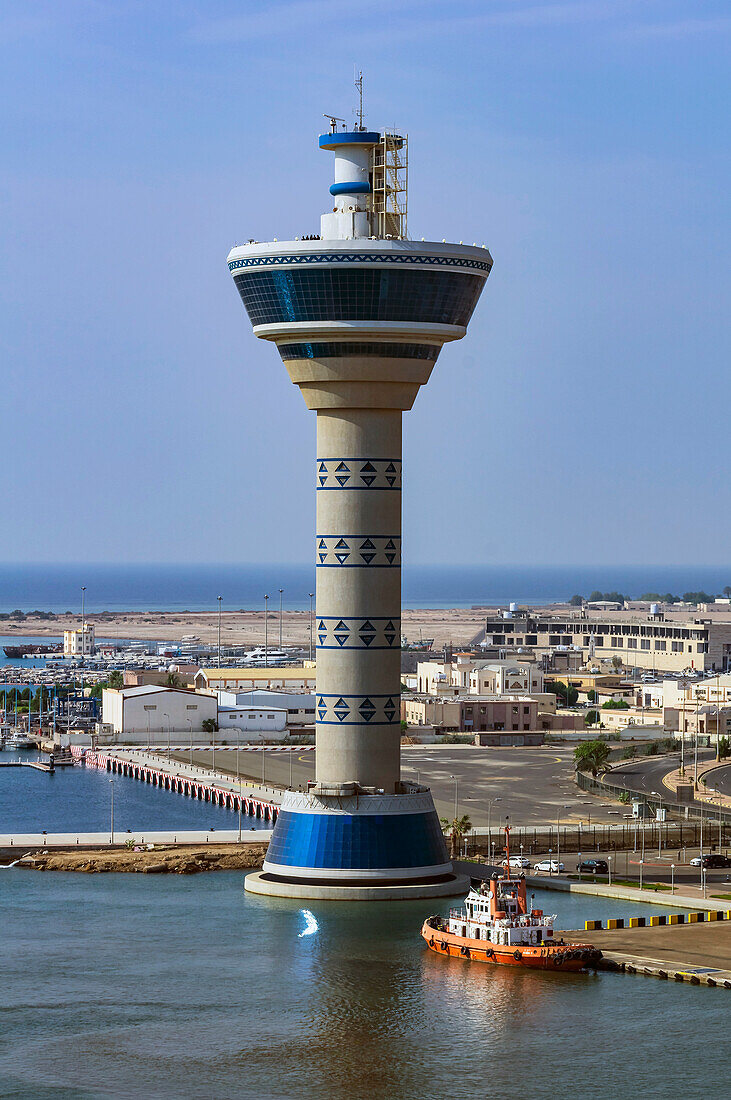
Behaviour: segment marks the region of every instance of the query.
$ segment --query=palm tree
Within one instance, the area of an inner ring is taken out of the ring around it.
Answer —
[[[181,683],[179,675],[175,672],[168,672],[166,679],[166,686],[172,688],[176,688],[180,687]]]
[[[451,823],[446,817],[441,819],[442,828],[445,833],[449,830],[450,840],[450,858],[454,859],[458,858],[459,852],[459,840],[472,829],[471,821],[467,815],[463,815],[460,819],[455,818]]]

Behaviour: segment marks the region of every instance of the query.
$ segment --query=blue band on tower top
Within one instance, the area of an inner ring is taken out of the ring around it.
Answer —
[[[371,186],[369,182],[363,182],[333,183],[329,189],[331,195],[336,196],[343,194],[369,194],[371,191]]]
[[[370,145],[377,144],[381,139],[381,134],[376,132],[360,131],[351,132],[343,131],[321,135],[319,137],[319,147],[325,149],[330,149],[345,145],[364,144]]]

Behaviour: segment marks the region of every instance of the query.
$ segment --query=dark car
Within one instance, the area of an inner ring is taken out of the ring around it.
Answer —
[[[725,868],[731,866],[731,859],[720,854],[707,853],[702,858],[702,866],[705,868]]]
[[[580,862],[577,866],[577,871],[581,873],[608,874],[609,869],[607,861],[602,859],[590,859]]]

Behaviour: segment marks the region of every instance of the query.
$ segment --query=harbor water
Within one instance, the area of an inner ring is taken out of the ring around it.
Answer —
[[[723,1095],[726,1074],[726,991],[607,973],[574,976],[491,967],[438,957],[426,949],[418,934],[425,915],[447,909],[449,901],[371,904],[309,902],[309,914],[299,902],[246,895],[240,872],[184,876],[44,874],[16,868],[0,871],[0,925],[4,931],[0,960],[0,1095],[25,1100],[71,1100],[110,1097],[200,1098],[221,1097],[320,1100],[470,1100],[487,1096],[603,1100],[623,1096],[704,1098]],[[559,910],[563,927],[580,926],[585,916],[617,914],[617,903],[544,893],[536,898],[549,912]]]
[[[106,771],[78,766],[57,769],[53,775],[28,768],[0,768],[0,834],[38,832],[91,832],[109,830],[111,815],[111,777]],[[178,829],[194,830],[227,829],[234,828],[237,817],[231,810],[149,785],[133,778],[114,775],[114,820],[116,833]],[[0,752],[0,763],[21,759],[34,760],[39,757],[36,751],[16,753]],[[256,819],[246,817],[246,829],[257,827]]]

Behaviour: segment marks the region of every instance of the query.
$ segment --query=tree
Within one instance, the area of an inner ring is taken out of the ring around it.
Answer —
[[[471,821],[467,815],[463,815],[460,819],[456,818],[450,822],[447,818],[442,818],[441,822],[444,833],[449,832],[450,840],[450,859],[456,859],[459,855],[459,840],[472,829]]]
[[[562,706],[573,706],[576,702],[578,698],[578,690],[572,685],[568,685],[561,681],[546,681],[546,687],[547,691],[555,693]]]
[[[721,760],[728,758],[731,752],[731,745],[728,738],[726,736],[722,736],[718,742],[718,758]]]
[[[618,700],[610,699],[602,705],[602,709],[610,709],[614,710],[619,709],[629,709],[628,703],[624,700]]]
[[[99,681],[90,689],[89,696],[91,698],[101,699],[103,695],[103,690],[109,687],[109,681]]]
[[[587,698],[590,703],[596,703],[598,700],[598,692],[592,688],[587,694]]]
[[[170,688],[179,688],[181,685],[181,681],[179,675],[175,672],[168,672],[166,679],[166,686]]]
[[[614,655],[611,660],[612,666],[615,670],[615,671],[619,670],[622,666],[622,659],[618,655]]]
[[[401,720],[400,725],[401,734],[403,735],[407,733],[408,728],[408,724],[406,720]]]
[[[610,753],[609,748],[603,741],[593,740],[580,744],[574,751],[574,760],[576,768],[587,767],[594,777],[605,767]]]
[[[731,598],[731,586],[728,585],[723,588],[723,595],[728,598]]]
[[[580,594],[576,594],[571,597],[569,603],[570,605],[579,607],[583,605],[584,599]]]
[[[205,718],[202,723],[202,728],[203,732],[210,733],[218,731],[218,725],[216,721],[212,718]]]
[[[109,673],[108,684],[109,688],[118,690],[123,688],[124,684],[123,674],[119,670],[115,670]]]
[[[585,724],[590,725],[594,725],[598,723],[600,718],[599,711],[595,709],[593,709],[586,712],[585,719]]]
[[[601,601],[603,598],[603,594],[600,590],[595,590],[589,595],[588,600],[591,602]]]

